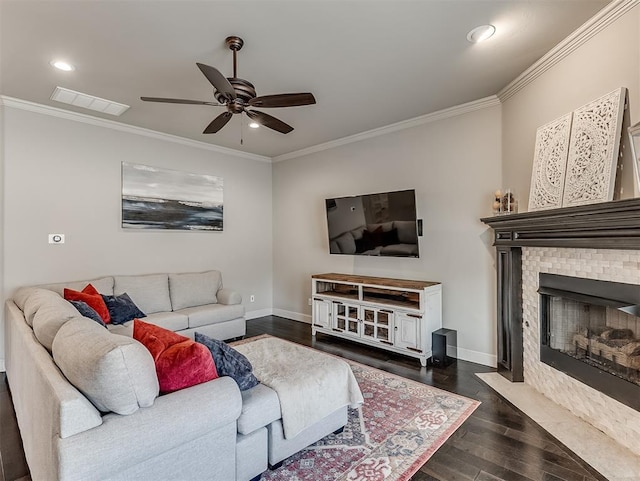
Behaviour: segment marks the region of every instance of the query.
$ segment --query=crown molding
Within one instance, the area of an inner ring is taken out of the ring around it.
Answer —
[[[500,105],[500,101],[496,95],[481,99],[442,110],[411,119],[392,124],[353,135],[292,152],[273,157],[273,162],[288,160],[353,143],[398,131],[469,113],[475,111]]]
[[[632,9],[640,4],[640,0],[614,0],[562,41],[504,88],[498,92],[497,97],[503,102],[510,98],[523,88],[570,54],[600,32]]]
[[[0,106],[4,106],[42,114],[74,121],[156,139],[172,142],[178,144],[251,160],[271,163],[271,157],[248,153],[211,144],[170,134],[168,134],[148,129],[88,115],[11,97],[0,95]]]

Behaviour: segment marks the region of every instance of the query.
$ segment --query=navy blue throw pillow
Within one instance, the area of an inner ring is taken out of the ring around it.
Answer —
[[[116,325],[125,323],[136,318],[143,318],[147,316],[136,306],[127,293],[116,296],[102,295],[110,315],[112,324]]]
[[[106,328],[106,326],[104,322],[97,312],[90,306],[86,302],[82,301],[75,301],[71,300],[70,302],[78,311],[81,315],[95,321]]]
[[[210,350],[219,376],[230,376],[236,381],[241,391],[247,390],[256,386],[259,382],[252,372],[253,368],[250,362],[245,356],[222,341],[211,338],[203,334],[195,332],[195,341],[204,345]]]

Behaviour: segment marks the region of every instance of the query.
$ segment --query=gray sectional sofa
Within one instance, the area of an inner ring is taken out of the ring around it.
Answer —
[[[127,292],[141,310],[149,315],[145,320],[191,336],[196,331],[218,338],[238,337],[245,334],[244,313],[239,294],[222,288],[220,272],[108,277],[87,281],[18,289],[5,306],[6,371],[26,456],[33,480],[200,480],[225,481],[258,479],[262,471],[346,424],[347,407],[335,412],[291,439],[283,439],[280,406],[276,392],[262,384],[242,392],[231,377],[223,377],[160,396],[153,358],[145,347],[130,336],[132,329],[127,324],[107,329],[85,317],[60,295],[65,287],[80,291],[89,281],[101,294],[112,295]]]
[[[90,282],[101,294],[116,295],[127,293],[136,305],[148,316],[144,320],[192,338],[196,330],[211,337],[223,340],[245,336],[246,330],[245,312],[241,296],[237,291],[223,288],[221,272],[214,270],[205,272],[193,273],[159,274],[135,276],[110,276],[87,281],[51,284],[40,287],[56,292],[62,296],[64,288],[81,290]],[[122,332],[122,326],[109,326],[117,332]],[[126,324],[124,328],[131,328],[130,324]]]
[[[330,239],[330,254],[355,254],[375,256],[385,256],[418,257],[418,241],[415,221],[391,221],[383,223],[363,225],[343,233]]]

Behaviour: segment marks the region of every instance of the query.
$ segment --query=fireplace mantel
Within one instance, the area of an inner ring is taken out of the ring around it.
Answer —
[[[561,208],[515,214],[511,214],[482,218],[481,221],[494,229],[496,246],[522,247],[522,246],[539,247],[591,248],[616,249],[640,249],[640,198],[635,198],[581,206]]]

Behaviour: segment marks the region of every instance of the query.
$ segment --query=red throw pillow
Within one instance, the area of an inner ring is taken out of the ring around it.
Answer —
[[[82,291],[77,291],[65,288],[63,295],[64,299],[70,301],[81,301],[85,302],[97,312],[105,324],[110,322],[110,315],[108,309],[104,300],[98,291],[94,287],[92,284],[88,284]]]
[[[219,377],[210,351],[203,345],[195,342],[189,338],[158,326],[135,319],[134,324],[133,337],[147,347],[154,359],[157,374],[161,393],[168,393],[212,380]]]

